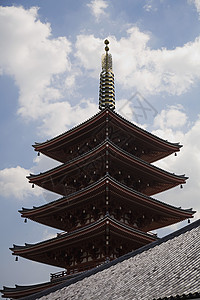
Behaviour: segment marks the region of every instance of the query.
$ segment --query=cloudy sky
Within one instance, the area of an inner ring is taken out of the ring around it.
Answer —
[[[18,212],[21,207],[37,206],[58,198],[57,195],[50,194],[36,187],[32,189],[26,178],[29,173],[38,173],[53,167],[57,163],[42,156],[38,157],[31,146],[35,142],[41,142],[67,130],[98,112],[98,98],[99,76],[101,69],[101,56],[104,51],[104,38],[110,39],[110,50],[113,56],[113,67],[115,75],[116,99],[116,110],[126,118],[159,136],[172,142],[180,142],[183,146],[178,156],[172,156],[157,163],[160,167],[177,174],[186,174],[189,178],[183,189],[177,187],[164,193],[156,195],[157,199],[184,208],[193,207],[197,212],[194,219],[200,218],[199,190],[200,186],[200,103],[199,99],[200,91],[200,0],[75,0],[47,0],[24,0],[0,1],[0,126],[1,143],[0,170],[0,199],[1,203],[0,220],[0,251],[1,255],[0,266],[0,285],[31,284],[49,280],[49,273],[61,270],[20,258],[17,263],[8,248],[15,244],[33,243],[52,237],[57,231],[30,221],[26,225]],[[186,221],[158,233],[161,235],[186,225]]]

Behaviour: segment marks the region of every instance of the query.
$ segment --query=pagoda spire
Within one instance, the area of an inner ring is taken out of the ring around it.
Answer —
[[[114,74],[112,70],[112,56],[109,52],[108,54],[109,48],[108,46],[109,42],[107,39],[104,42],[106,46],[105,49],[106,53],[102,55],[102,71],[100,74],[100,80],[99,99],[99,109],[102,110],[108,107],[114,110],[115,108],[115,99],[114,80]]]
[[[157,236],[148,232],[158,229],[192,217],[195,212],[191,209],[184,210],[164,203],[151,197],[155,194],[162,192],[176,186],[185,184],[187,177],[168,172],[151,164],[173,153],[180,151],[181,145],[167,141],[157,137],[133,124],[115,112],[114,75],[112,69],[112,57],[109,53],[109,41],[105,40],[105,53],[102,57],[102,70],[100,76],[99,107],[101,111],[81,124],[64,133],[42,143],[36,143],[35,150],[62,163],[58,166],[45,172],[27,177],[32,185],[35,185],[64,196],[47,204],[31,209],[22,208],[20,212],[22,217],[64,231],[59,233],[53,238],[33,244],[15,245],[10,248],[17,261],[19,256],[35,261],[64,268],[64,271],[51,275],[51,281],[43,284],[12,288],[5,287],[2,291],[4,298],[21,299],[29,298],[37,292],[69,280],[85,271],[93,269],[95,273],[99,266],[131,252],[157,240]]]

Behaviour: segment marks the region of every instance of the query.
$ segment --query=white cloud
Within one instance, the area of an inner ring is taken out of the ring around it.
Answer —
[[[77,38],[76,44],[76,48],[77,50],[75,55],[79,60],[79,64],[86,69],[90,71],[92,75],[96,78],[99,74],[101,69],[100,63],[100,58],[102,54],[103,42],[104,41],[99,38],[95,38],[94,35],[78,35]]]
[[[43,124],[40,128],[43,133],[49,136],[54,136],[59,134],[76,125],[79,124],[87,119],[93,115],[97,112],[97,104],[92,101],[91,99],[87,100],[82,99],[79,103],[78,105],[72,106],[71,105],[71,104],[67,102],[63,102],[53,103],[46,108],[46,113],[44,117],[43,118]]]
[[[0,171],[0,195],[4,197],[12,197],[16,199],[24,199],[27,197],[32,195],[39,196],[42,194],[42,189],[36,186],[32,189],[31,185],[28,181],[26,177],[28,174],[29,176],[30,171],[19,166],[15,167],[17,168],[8,168],[1,170]]]
[[[180,105],[176,105],[178,106],[171,106],[166,110],[162,110],[161,113],[156,116],[154,120],[154,126],[156,127],[160,127],[161,129],[170,128],[177,128],[181,127],[186,124],[187,119],[187,115],[184,112],[180,111],[184,108]]]
[[[19,106],[18,113],[23,117],[29,119],[36,119],[45,115],[46,107],[50,104],[59,100],[62,96],[62,89],[56,85],[60,76],[62,76],[65,72],[70,70],[71,65],[68,57],[71,50],[71,46],[69,41],[65,37],[51,38],[51,28],[49,23],[42,23],[38,18],[38,8],[34,7],[30,9],[26,10],[22,7],[0,7],[0,38],[1,42],[0,47],[0,66],[4,74],[12,75],[19,89]]]
[[[199,54],[200,48],[200,37],[196,38],[195,40],[173,50],[161,49],[154,50],[147,46],[150,39],[150,34],[142,32],[136,27],[132,27],[127,32],[127,37],[122,37],[119,41],[113,36],[109,36],[110,44],[110,49],[113,56],[113,65],[116,81],[123,87],[127,89],[137,90],[144,95],[151,94],[158,94],[164,92],[166,92],[170,94],[179,95],[189,90],[196,82],[200,80],[200,58]],[[91,35],[78,35],[76,44],[77,50],[76,54],[80,61],[80,64],[90,72],[90,75],[96,77],[100,70],[100,66],[96,63],[99,59],[99,49],[102,49],[103,41]]]
[[[60,37],[56,39],[51,39],[51,28],[49,23],[42,23],[38,18],[38,8],[34,7],[26,11],[23,7],[16,7],[0,7],[0,37],[1,41],[0,52],[0,66],[4,74],[12,75],[19,89],[19,105],[18,114],[27,120],[38,120],[41,124],[38,129],[39,135],[43,136],[45,135],[52,136],[60,133],[88,118],[96,112],[97,105],[94,105],[91,99],[87,100],[82,99],[79,104],[73,106],[67,101],[63,101],[63,94],[68,92],[69,95],[73,94],[73,90],[76,85],[76,78],[81,75],[81,69],[76,67],[76,65],[71,66],[69,55],[71,51],[71,43],[64,37]],[[89,48],[93,49],[92,43]]]
[[[105,9],[108,7],[107,1],[103,0],[93,0],[88,4],[86,5],[91,9],[92,13],[95,17],[96,19],[97,17],[97,21],[99,20],[100,16],[105,15],[106,15]]]

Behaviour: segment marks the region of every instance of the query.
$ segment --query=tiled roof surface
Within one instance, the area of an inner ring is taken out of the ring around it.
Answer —
[[[114,261],[106,265],[87,272],[75,280],[71,280],[67,283],[41,294],[31,296],[31,298],[27,297],[26,299],[54,300],[60,299],[71,300],[79,299],[84,300],[102,299],[107,300],[138,300],[169,299],[167,297],[186,294],[200,293],[200,219],[184,228],[159,240],[141,248]]]

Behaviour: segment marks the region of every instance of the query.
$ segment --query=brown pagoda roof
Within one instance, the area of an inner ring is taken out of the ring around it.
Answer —
[[[32,285],[27,286],[15,285],[15,288],[8,287],[4,286],[2,291],[0,291],[6,295],[1,296],[4,298],[18,299],[35,293],[45,290],[58,284],[60,283],[58,282],[46,282],[44,283]]]
[[[106,120],[108,117],[109,122],[114,122],[118,129],[118,131],[123,128],[124,132],[129,132],[129,136],[131,134],[137,137],[142,143],[146,142],[149,147],[153,147],[154,151],[154,156],[143,155],[143,159],[152,162],[167,156],[172,153],[179,151],[182,146],[177,143],[171,143],[166,140],[160,138],[139,127],[127,120],[117,113],[109,109],[106,109],[101,111],[86,121],[79,125],[64,133],[44,142],[40,143],[36,143],[33,146],[35,150],[62,162],[66,162],[65,155],[63,153],[63,146],[68,150],[75,144],[79,141],[79,143],[87,137],[95,137],[96,132],[99,131],[99,127],[105,128],[106,124]]]
[[[64,275],[63,276],[56,279],[50,281],[37,284],[27,285],[17,285],[16,283],[15,287],[11,287],[3,286],[3,290],[0,290],[1,293],[3,293],[2,298],[21,299],[22,297],[26,297],[34,294],[48,289],[54,287],[59,284],[71,280],[71,279],[81,275],[81,273],[79,273],[75,274],[66,276]],[[65,271],[62,271],[61,274],[65,274]]]
[[[127,174],[127,176],[132,176],[139,187],[134,189],[139,190],[148,195],[152,195],[163,191],[178,185],[184,184],[187,178],[183,175],[177,175],[163,170],[132,155],[118,147],[108,140],[106,140],[95,148],[80,156],[68,162],[43,173],[35,175],[31,174],[27,177],[30,183],[34,183],[47,189],[62,195],[66,195],[86,186],[81,186],[81,177],[87,176],[91,176],[91,172],[95,171],[95,179],[90,179],[90,183],[102,177],[108,172],[114,178],[114,174],[119,177],[121,176],[116,174],[116,172]],[[66,190],[64,181],[66,180],[75,178],[75,184],[71,182],[71,187],[69,192]],[[108,169],[106,169],[106,162],[105,158],[108,154]]]
[[[157,240],[157,237],[155,235],[149,234],[133,228],[127,225],[115,220],[108,215],[98,221],[84,227],[68,233],[58,234],[57,237],[44,241],[34,244],[26,244],[23,246],[13,245],[13,248],[9,248],[13,253],[13,255],[19,256],[35,261],[47,264],[54,266],[65,268],[70,268],[66,261],[65,252],[68,248],[74,246],[76,250],[78,246],[80,249],[88,239],[91,243],[95,243],[95,237],[98,242],[100,238],[105,238],[105,234],[107,231],[108,226],[110,234],[114,241],[117,238],[127,241],[130,249],[134,250],[153,241]],[[97,265],[104,262],[105,258],[103,260],[94,262]],[[59,252],[61,256],[57,257],[55,253],[57,253]],[[95,266],[93,261],[91,267]],[[88,262],[86,267],[88,270]],[[104,246],[100,243],[102,248]],[[93,237],[91,241],[91,236]]]
[[[188,218],[192,218],[192,216],[196,212],[191,209],[184,209],[178,208],[160,201],[136,191],[119,182],[107,174],[101,179],[85,188],[66,197],[63,197],[50,203],[37,207],[31,209],[23,208],[19,211],[22,217],[27,218],[46,225],[63,230],[69,230],[66,226],[66,222],[63,223],[62,219],[62,215],[64,215],[77,207],[77,210],[81,206],[85,208],[89,203],[94,203],[99,199],[104,204],[106,185],[109,189],[110,201],[112,207],[111,198],[115,200],[120,199],[125,207],[129,203],[129,207],[134,206],[135,210],[141,210],[145,214],[152,216],[153,220],[150,226],[142,230],[149,231],[173,224]],[[153,217],[157,213],[160,217],[159,221],[154,218]],[[106,210],[110,210],[108,206]]]

